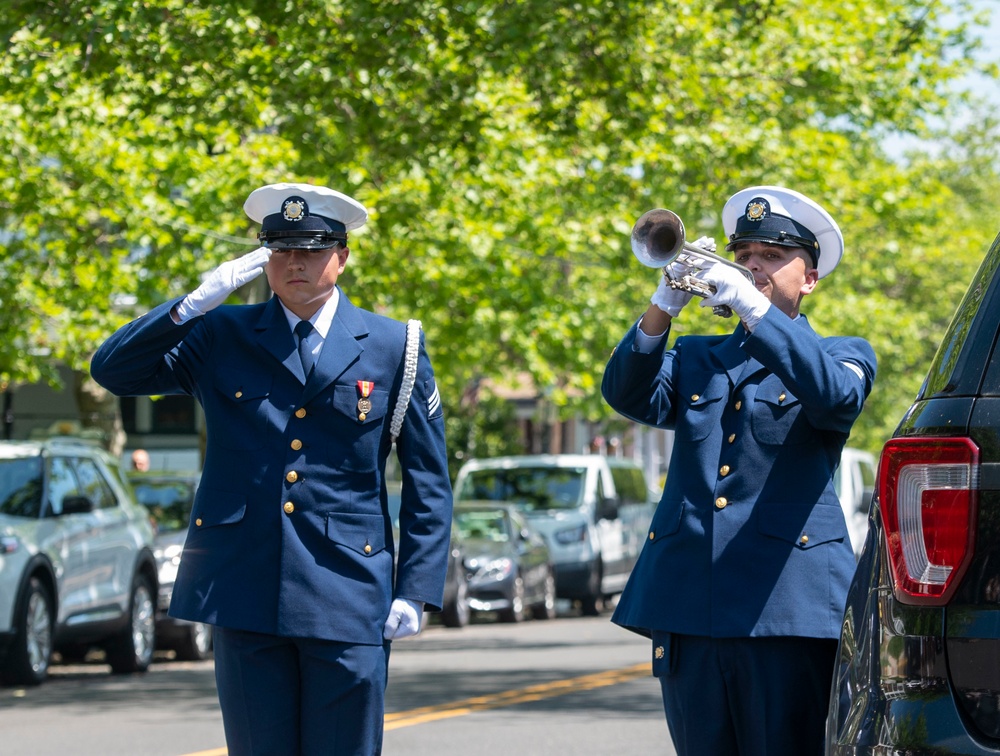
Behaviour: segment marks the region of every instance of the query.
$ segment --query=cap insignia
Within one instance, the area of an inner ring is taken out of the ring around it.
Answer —
[[[295,222],[299,221],[308,215],[308,206],[305,200],[299,197],[290,197],[282,203],[282,215],[285,220]]]
[[[763,200],[757,199],[752,201],[747,205],[746,212],[746,218],[750,221],[761,221],[765,216],[769,208],[767,202]]]

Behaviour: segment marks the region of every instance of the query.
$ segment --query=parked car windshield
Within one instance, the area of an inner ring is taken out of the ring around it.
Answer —
[[[133,479],[132,484],[137,500],[147,507],[157,526],[158,532],[163,533],[187,529],[194,500],[195,488],[193,483],[183,480],[152,480]]]
[[[497,542],[505,542],[509,540],[509,535],[505,526],[503,510],[484,510],[482,511],[456,511],[454,518],[463,539],[472,539],[487,540]]]
[[[0,460],[0,514],[23,517],[38,518],[41,509],[43,481],[42,474],[42,457],[37,457]]]
[[[506,469],[489,469],[470,471],[460,492],[460,500],[512,501],[526,511],[541,510],[576,509],[582,504],[586,467],[550,467],[521,467]]]

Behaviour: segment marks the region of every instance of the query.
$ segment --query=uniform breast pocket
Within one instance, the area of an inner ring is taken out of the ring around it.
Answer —
[[[220,376],[215,380],[216,401],[207,405],[205,409],[211,434],[211,442],[231,450],[246,451],[260,448],[264,442],[268,408],[273,378],[267,373],[256,374],[244,372],[239,374]]]
[[[704,439],[718,426],[718,415],[720,403],[724,396],[721,392],[709,392],[693,394],[678,397],[679,409],[684,408],[677,415],[678,419],[675,430],[678,437],[691,441],[699,441]]]
[[[758,389],[751,417],[751,428],[754,439],[760,444],[773,445],[805,443],[809,440],[812,430],[810,425],[802,410],[801,402],[778,381],[763,381]]]
[[[362,397],[355,386],[336,385],[331,400],[333,420],[336,426],[338,442],[343,445],[342,469],[356,471],[369,471],[377,469],[379,445],[389,409],[389,391],[374,388],[367,397]]]

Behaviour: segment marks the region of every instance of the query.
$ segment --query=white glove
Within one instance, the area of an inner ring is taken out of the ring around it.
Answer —
[[[681,310],[693,297],[693,293],[671,287],[667,281],[665,274],[650,301],[650,302],[672,317],[677,317]],[[704,236],[695,241],[693,245],[709,252],[714,252],[716,247],[714,239]],[[677,272],[678,278],[684,274],[686,267],[673,262],[669,267]]]
[[[768,298],[762,293],[737,270],[727,265],[717,263],[701,273],[699,277],[704,282],[713,285],[716,289],[716,293],[702,300],[701,307],[711,307],[727,305],[739,316],[748,330],[752,331],[764,316],[770,306]]]
[[[691,244],[708,252],[715,253],[716,251],[716,243],[713,237],[703,236]]]
[[[658,287],[651,298],[650,302],[664,312],[672,317],[677,317],[680,312],[683,308],[693,297],[693,293],[680,289],[676,289],[670,286],[665,275],[661,279]]]
[[[261,247],[237,259],[223,263],[193,292],[187,295],[174,309],[179,324],[195,317],[203,315],[222,304],[231,293],[261,274],[271,255],[271,250],[265,247]]]
[[[419,634],[424,604],[420,602],[416,602],[403,598],[393,599],[388,616],[383,629],[383,637],[388,640],[399,639]]]

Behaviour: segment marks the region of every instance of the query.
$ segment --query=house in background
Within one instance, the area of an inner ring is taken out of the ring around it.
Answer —
[[[201,469],[201,448],[205,417],[195,399],[189,396],[165,396],[155,399],[144,397],[125,397],[120,399],[121,417],[127,440],[123,459],[127,464],[133,449],[143,448],[149,451],[152,469],[192,471]],[[61,367],[60,372],[64,388],[56,389],[44,384],[27,384],[4,388],[3,394],[3,438],[11,440],[28,439],[56,435],[76,435],[81,433],[80,411],[73,389],[74,377],[70,370]]]

